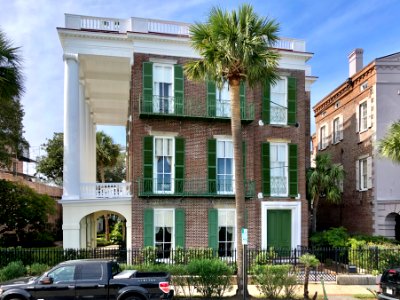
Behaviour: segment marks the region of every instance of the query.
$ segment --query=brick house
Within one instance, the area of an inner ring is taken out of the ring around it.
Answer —
[[[400,167],[387,160],[382,158],[377,154],[376,145],[378,141],[384,137],[390,124],[400,118],[400,112],[398,107],[400,80],[400,54],[398,53],[375,59],[367,65],[363,67],[363,49],[356,49],[349,54],[349,78],[330,93],[313,107],[316,123],[316,140],[319,153],[331,153],[334,162],[342,164],[346,173],[346,177],[343,183],[343,200],[341,205],[322,205],[318,219],[318,228],[325,229],[334,226],[344,226],[351,232],[386,236],[392,238],[400,238],[400,232],[394,234],[400,224],[399,220],[400,188],[397,183],[397,179],[400,173]]]
[[[231,256],[235,247],[235,215],[233,150],[230,132],[230,107],[228,87],[217,88],[214,82],[192,82],[185,78],[182,67],[186,61],[199,58],[190,46],[188,32],[189,24],[176,22],[136,18],[125,20],[66,15],[66,27],[58,29],[65,59],[65,117],[64,192],[62,201],[64,216],[64,248],[95,247],[95,220],[105,209],[126,219],[127,245],[128,249],[157,246],[162,256],[168,256],[168,250],[179,246],[187,248],[208,247],[217,248],[222,256]],[[304,40],[282,39],[275,46],[282,56],[279,65],[280,81],[273,87],[267,82],[253,89],[243,84],[241,88],[241,99],[246,205],[246,219],[250,247],[295,247],[308,244],[308,213],[305,188],[305,171],[310,162],[309,129],[310,86],[316,79],[306,63],[313,55],[306,51]],[[95,165],[93,144],[96,124],[126,126],[127,138],[127,182],[104,185],[96,182],[93,172]]]

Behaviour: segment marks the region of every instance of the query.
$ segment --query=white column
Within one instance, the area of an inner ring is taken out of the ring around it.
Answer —
[[[96,182],[96,129],[96,125],[93,121],[93,124],[91,130],[91,135],[92,153],[91,162],[92,178],[93,182]]]
[[[86,148],[87,144],[86,127],[86,114],[85,107],[86,109],[85,96],[85,84],[83,80],[80,80],[79,91],[79,116],[80,114],[79,120],[80,120],[79,124],[80,158],[80,174],[81,182],[87,182],[87,155]]]
[[[79,199],[80,195],[80,173],[79,166],[80,162],[79,129],[79,63],[77,54],[64,54],[64,64],[65,68],[64,79],[64,155],[63,178],[63,200],[72,199]]]
[[[63,248],[66,249],[77,249],[81,248],[80,245],[80,226],[79,222],[76,224],[66,224],[64,223],[62,227],[63,231]]]

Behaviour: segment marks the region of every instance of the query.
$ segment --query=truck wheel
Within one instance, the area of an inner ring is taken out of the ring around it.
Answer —
[[[145,300],[140,296],[132,295],[130,296],[129,296],[123,299],[126,300]]]

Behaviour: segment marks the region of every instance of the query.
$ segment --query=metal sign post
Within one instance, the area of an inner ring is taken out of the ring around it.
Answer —
[[[246,300],[247,294],[247,252],[248,236],[248,232],[246,228],[242,228],[241,232],[243,249],[243,264],[242,268],[243,270],[243,290],[242,292],[243,296],[243,300]]]

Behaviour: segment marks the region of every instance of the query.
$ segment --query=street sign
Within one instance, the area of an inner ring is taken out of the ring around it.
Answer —
[[[242,241],[242,245],[247,245],[248,243],[248,229],[246,228],[242,228],[241,231]]]

